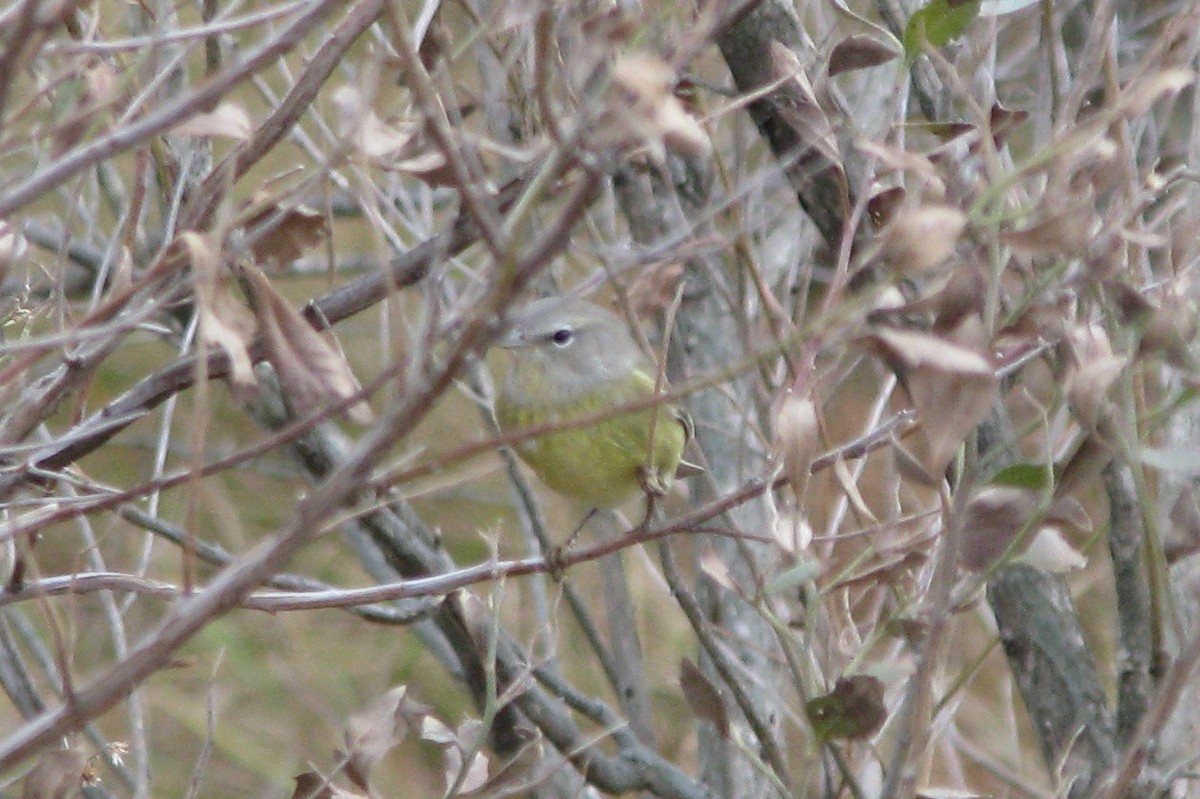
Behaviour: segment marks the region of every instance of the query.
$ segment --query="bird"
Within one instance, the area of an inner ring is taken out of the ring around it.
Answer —
[[[640,348],[623,320],[597,304],[575,298],[550,297],[533,301],[515,313],[507,333],[497,343],[512,354],[509,369],[496,395],[495,412],[500,429],[506,433],[551,426],[555,428],[518,439],[512,447],[548,488],[593,510],[618,507],[641,492],[652,500],[669,492],[681,464],[684,450],[695,431],[690,417],[678,401],[649,402],[665,388],[651,359]],[[624,406],[633,406],[628,411],[605,415]]]

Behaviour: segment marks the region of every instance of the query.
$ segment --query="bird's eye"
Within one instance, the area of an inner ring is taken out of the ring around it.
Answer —
[[[554,344],[559,347],[566,347],[573,339],[574,333],[571,328],[564,327],[556,330],[551,334],[551,339]]]

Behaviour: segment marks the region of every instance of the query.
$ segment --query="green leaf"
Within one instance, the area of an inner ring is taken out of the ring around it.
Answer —
[[[1040,490],[1049,486],[1052,475],[1044,464],[1025,462],[1011,465],[1003,469],[987,482],[991,485]]]
[[[766,593],[772,594],[791,589],[813,582],[820,575],[822,570],[820,564],[813,560],[803,560],[790,568],[773,576],[767,583],[765,587]]]
[[[909,19],[903,35],[906,65],[911,65],[917,56],[921,54],[925,42],[934,47],[941,47],[961,35],[975,18],[979,15],[981,0],[931,0],[927,4],[915,12]]]

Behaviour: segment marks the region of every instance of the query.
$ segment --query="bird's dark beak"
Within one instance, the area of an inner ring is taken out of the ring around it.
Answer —
[[[526,345],[527,341],[526,337],[520,329],[516,327],[511,327],[495,341],[495,346],[509,350],[520,348]]]

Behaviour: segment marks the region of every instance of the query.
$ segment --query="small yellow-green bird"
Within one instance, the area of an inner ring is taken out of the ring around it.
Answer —
[[[496,400],[496,417],[505,432],[576,421],[654,397],[657,371],[617,316],[594,304],[579,299],[549,298],[534,301],[516,314],[509,332],[499,343],[512,353],[511,367]],[[693,426],[682,406],[668,402],[615,415],[583,427],[569,427],[536,435],[514,444],[517,453],[552,490],[595,508],[612,508],[642,492],[661,496],[670,489]]]

